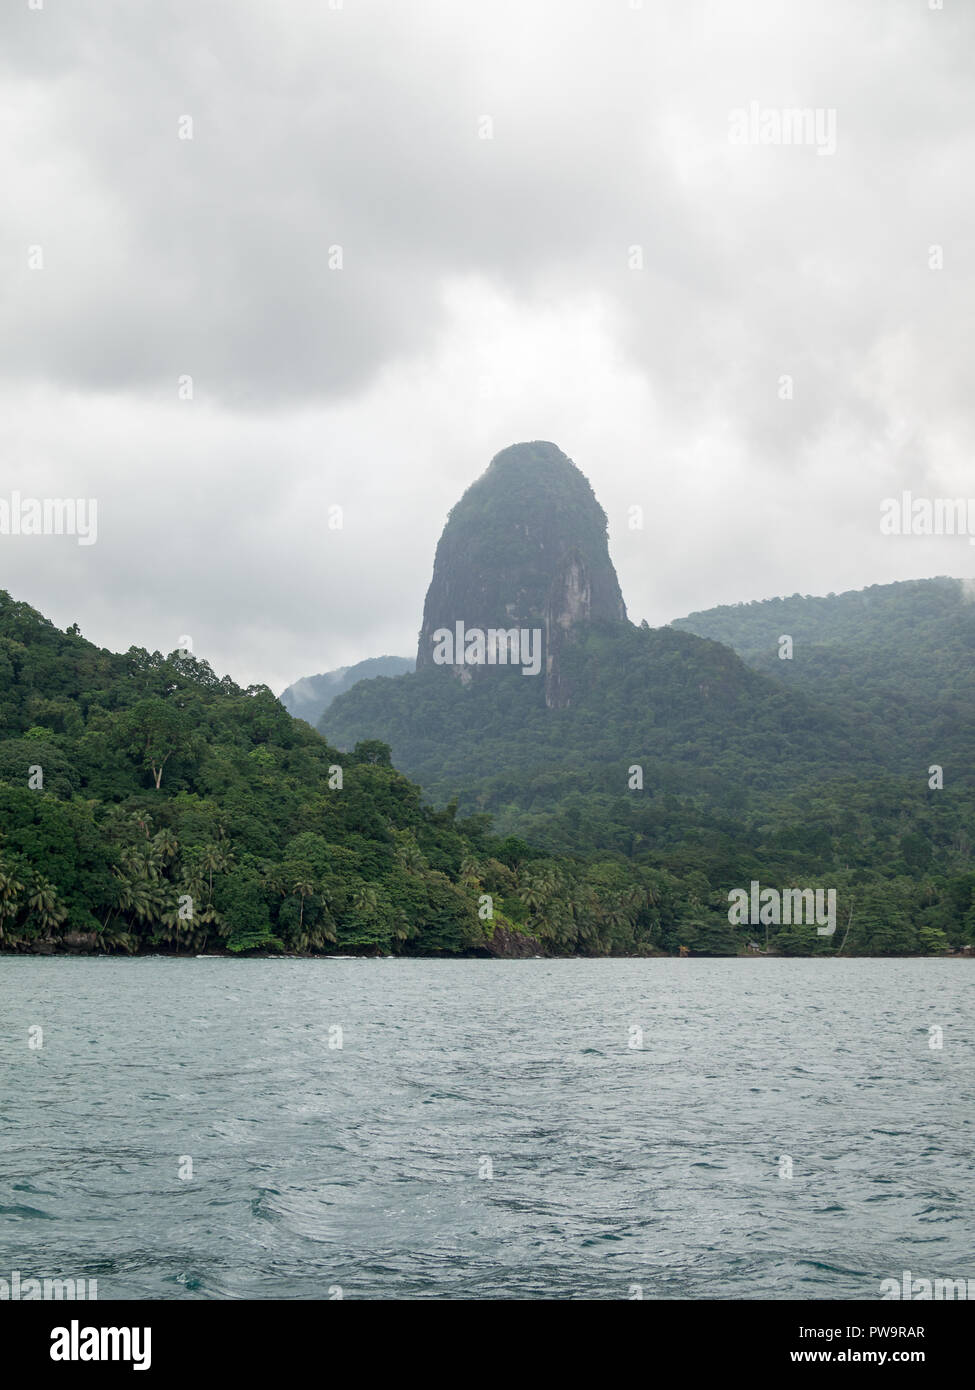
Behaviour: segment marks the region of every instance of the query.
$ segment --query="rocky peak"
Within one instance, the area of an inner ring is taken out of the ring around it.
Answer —
[[[464,681],[507,664],[502,658],[492,660],[492,633],[505,632],[510,665],[515,646],[514,629],[522,634],[523,667],[535,661],[544,677],[547,704],[567,704],[571,696],[560,677],[560,651],[578,625],[597,620],[626,621],[626,610],[607,544],[607,519],[583,473],[553,443],[536,442],[513,445],[499,453],[451,511],[437,547],[432,580],[427,593],[417,655],[417,668],[442,663]],[[477,633],[486,635],[486,648],[479,647]]]

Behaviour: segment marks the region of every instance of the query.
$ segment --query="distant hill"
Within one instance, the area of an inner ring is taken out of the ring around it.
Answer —
[[[433,665],[410,675],[358,684],[328,707],[318,727],[339,748],[373,736],[390,745],[394,760],[437,804],[456,797],[462,812],[491,812],[502,830],[529,835],[556,848],[570,847],[547,818],[559,815],[566,797],[580,798],[580,809],[586,810],[573,845],[619,844],[614,831],[593,825],[595,797],[613,802],[612,823],[633,825],[639,843],[675,842],[703,811],[743,816],[766,809],[798,787],[861,770],[864,776],[883,762],[878,732],[858,730],[848,718],[801,692],[789,693],[767,675],[751,670],[729,647],[667,628],[653,630],[602,623],[580,628],[562,654],[562,679],[573,691],[571,702],[557,709],[547,706],[542,682],[512,671],[498,672],[496,680],[463,683]],[[646,791],[638,799],[629,794],[629,769],[640,766]],[[662,810],[665,798],[671,799],[668,815],[650,814]]]
[[[936,762],[950,766],[952,780],[975,787],[975,591],[971,582],[942,577],[928,580],[906,581],[821,597],[800,596],[721,606],[673,621],[671,627],[724,643],[735,650],[752,668],[770,676],[783,686],[844,711],[862,730],[883,730],[883,765],[908,772]],[[792,638],[791,659],[780,659],[781,637]]]
[[[415,670],[414,658],[383,656],[364,660],[352,666],[344,667],[325,673],[300,679],[287,688],[279,698],[291,715],[316,726],[324,712],[335,698],[349,689],[359,681],[381,676],[397,676]]]

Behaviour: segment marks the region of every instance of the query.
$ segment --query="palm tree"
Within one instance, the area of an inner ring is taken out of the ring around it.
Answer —
[[[591,885],[584,883],[577,888],[571,899],[572,912],[576,922],[578,938],[587,944],[599,940],[599,925],[601,913],[601,905],[598,897]]]
[[[352,896],[352,904],[355,910],[369,915],[375,913],[378,907],[378,896],[375,888],[369,883],[361,882],[354,890]]]
[[[337,928],[333,909],[334,905],[333,896],[324,885],[319,885],[319,899],[322,910],[322,921],[316,929],[323,939],[323,945],[325,940],[333,942],[337,939]]]
[[[124,861],[121,867],[117,866],[112,870],[119,884],[116,890],[116,900],[119,911],[134,917],[138,921],[146,921],[152,914],[152,897],[151,884],[139,871],[139,865]]]
[[[60,925],[67,916],[67,909],[59,902],[56,887],[38,874],[32,882],[27,899],[28,907],[37,918],[42,931],[47,935],[51,929]]]
[[[396,858],[408,873],[419,873],[426,865],[426,860],[413,834],[408,831],[397,834]]]
[[[470,888],[479,889],[485,876],[486,866],[474,855],[467,855],[461,860],[460,873],[460,881],[463,886]]]
[[[631,907],[627,900],[629,895],[623,894],[613,894],[604,902],[602,910],[602,920],[611,928],[616,930],[630,923]]]
[[[174,938],[176,945],[176,951],[179,952],[179,935],[182,924],[178,906],[169,905],[161,914],[159,921],[164,930],[161,934],[164,940],[168,941]]]
[[[292,885],[292,891],[300,896],[299,925],[298,932],[299,936],[303,936],[303,916],[305,903],[305,899],[311,896],[315,891],[315,885],[306,878],[300,878]]]
[[[219,935],[226,935],[226,929],[222,916],[209,904],[202,912],[195,914],[194,920],[197,925],[193,940],[197,949],[205,950],[211,926],[216,926]],[[199,933],[202,929],[202,940],[200,940]]]
[[[531,915],[537,914],[545,902],[547,896],[544,883],[541,877],[525,873],[520,877],[518,890],[520,898]]]
[[[179,848],[178,840],[171,830],[164,828],[156,833],[152,842],[161,858],[164,862],[172,859],[177,855]]]
[[[230,866],[232,856],[219,845],[211,842],[203,848],[201,860],[201,867],[208,877],[208,900],[212,902],[213,890],[213,876],[215,872],[225,872]]]
[[[6,872],[0,865],[0,939],[4,938],[4,922],[15,917],[19,907],[19,898],[24,889],[24,885],[16,879],[12,871]]]
[[[133,954],[137,946],[137,938],[117,923],[112,923],[104,926],[99,935],[99,941],[102,950],[106,951],[110,948],[120,948],[128,954]]]

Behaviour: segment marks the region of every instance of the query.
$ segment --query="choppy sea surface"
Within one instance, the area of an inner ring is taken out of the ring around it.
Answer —
[[[0,957],[0,1276],[97,1278],[98,1298],[255,1298],[631,1299],[879,1298],[883,1278],[975,1278],[975,965],[965,960],[295,960],[19,958]]]

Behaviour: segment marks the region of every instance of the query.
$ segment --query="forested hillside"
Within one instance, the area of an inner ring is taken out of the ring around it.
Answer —
[[[596,855],[552,857],[514,838],[498,839],[485,816],[458,820],[455,804],[438,811],[422,804],[420,790],[391,766],[387,746],[367,739],[343,755],[302,722],[294,720],[264,686],[242,689],[195,658],[133,649],[121,656],[96,648],[73,629],[64,634],[31,608],[0,591],[0,951],[305,951],[511,954],[673,950],[693,938],[696,906],[677,877]],[[724,951],[739,943],[718,923]]]
[[[776,798],[812,780],[876,768],[881,743],[817,701],[783,692],[773,681],[750,670],[728,647],[668,629],[651,630],[626,624],[591,624],[579,629],[562,653],[563,676],[575,691],[571,705],[548,709],[541,682],[516,672],[497,672],[491,680],[463,683],[439,667],[400,678],[361,683],[331,704],[319,724],[320,731],[339,746],[351,746],[368,731],[390,745],[394,759],[436,802],[458,797],[461,809],[495,814],[504,829],[525,831],[528,818],[552,814],[568,795],[615,797],[630,804],[629,768],[641,767],[645,803],[663,795],[716,809],[768,808]],[[682,827],[673,823],[670,837],[677,838]]]
[[[723,939],[719,913],[729,888],[750,882],[833,884],[847,907],[846,949],[905,950],[975,941],[972,905],[972,796],[961,783],[939,791],[928,786],[926,744],[911,775],[897,773],[884,725],[802,693],[781,691],[768,677],[749,672],[728,648],[672,631],[593,626],[579,633],[564,653],[579,699],[567,709],[547,709],[538,683],[513,672],[466,685],[440,670],[358,685],[333,704],[320,726],[332,742],[349,746],[368,730],[390,743],[394,757],[436,802],[459,797],[462,810],[491,813],[501,831],[519,835],[555,855],[614,855],[622,873],[639,872],[645,865],[669,876],[686,923],[688,942]],[[773,935],[777,949],[836,949],[839,945],[783,929]],[[642,787],[631,786],[633,768],[640,768]]]
[[[932,792],[923,778],[897,776],[878,767],[876,742],[865,732],[853,745],[846,720],[750,671],[727,648],[677,632],[593,625],[565,650],[580,705],[547,710],[538,683],[517,673],[466,687],[442,669],[360,684],[335,704],[349,718],[365,694],[386,708],[358,707],[370,728],[403,729],[443,778],[439,810],[392,765],[385,741],[360,737],[344,752],[287,713],[264,686],[244,689],[185,654],[108,653],[0,592],[0,951],[268,951],[522,954],[696,952],[734,955],[752,939],[779,953],[932,953],[975,943],[975,876],[971,861],[972,801],[960,787]],[[753,879],[779,886],[830,885],[838,890],[841,926],[832,939],[809,926],[735,929],[727,923],[728,893]]]
[[[883,729],[883,765],[911,775],[935,762],[944,765],[949,782],[975,788],[975,587],[954,579],[940,578],[883,585],[827,597],[799,596],[718,607],[674,622],[671,626],[728,644],[752,666],[794,691],[800,691],[848,714],[863,730]],[[779,658],[780,637],[792,637],[792,658]]]
[[[95,648],[73,630],[64,634],[27,606],[0,592],[0,945],[9,950],[69,946],[127,950],[384,949],[459,950],[483,945],[493,926],[478,919],[476,894],[461,875],[481,836],[458,828],[453,813],[421,807],[419,791],[389,765],[388,749],[368,742],[341,756],[307,726],[292,719],[265,687],[240,688],[195,658],[133,650],[119,656]]]

